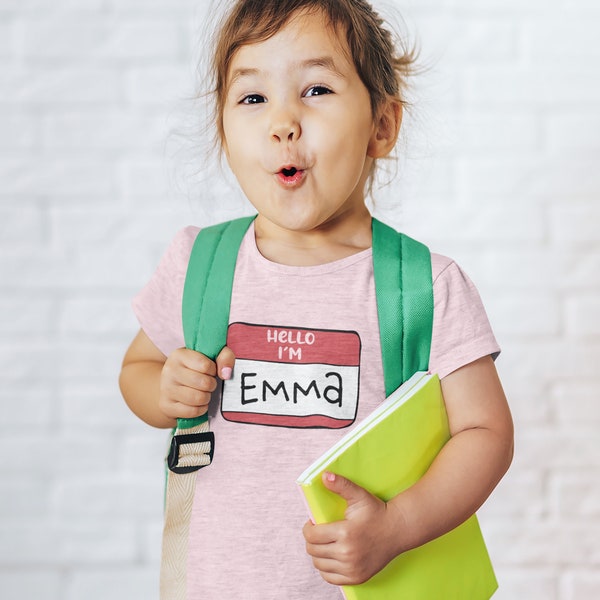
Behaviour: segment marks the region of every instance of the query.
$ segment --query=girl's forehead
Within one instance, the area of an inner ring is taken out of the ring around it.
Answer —
[[[322,11],[309,11],[303,10],[295,13],[272,35],[262,40],[243,44],[234,53],[229,64],[228,80],[230,80],[232,72],[242,64],[244,68],[252,68],[254,62],[260,61],[274,64],[278,61],[300,59],[311,56],[328,56],[337,63],[342,63],[354,67],[345,33],[342,29],[331,24]]]

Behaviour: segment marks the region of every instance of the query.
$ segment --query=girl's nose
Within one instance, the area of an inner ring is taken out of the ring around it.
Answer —
[[[270,131],[271,138],[276,142],[297,141],[301,135],[301,129],[299,121],[290,111],[282,110],[277,113],[274,117],[271,124]]]

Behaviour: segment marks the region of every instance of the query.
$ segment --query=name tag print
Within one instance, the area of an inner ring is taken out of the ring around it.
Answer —
[[[301,428],[342,428],[351,425],[357,416],[361,340],[356,332],[306,329],[301,328],[232,323],[228,328],[227,345],[235,352],[236,358],[233,378],[224,382],[221,409],[224,419],[235,422]]]

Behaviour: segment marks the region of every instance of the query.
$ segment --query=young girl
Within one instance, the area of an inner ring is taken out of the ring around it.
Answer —
[[[476,289],[457,265],[448,258],[433,254],[434,321],[429,368],[440,375],[452,436],[423,479],[385,504],[343,477],[325,474],[325,485],[348,501],[345,521],[319,525],[310,523],[294,481],[304,468],[342,436],[346,429],[306,426],[321,408],[298,400],[283,417],[269,406],[275,394],[259,396],[261,382],[285,381],[287,368],[304,344],[318,345],[324,334],[335,334],[336,348],[356,352],[355,365],[343,378],[344,401],[359,422],[385,398],[371,251],[371,217],[364,198],[377,159],[387,156],[396,144],[402,116],[404,77],[411,59],[395,55],[390,34],[365,0],[238,0],[220,32],[214,58],[216,118],[221,146],[230,167],[258,216],[243,239],[235,269],[228,342],[215,361],[184,347],[180,304],[188,259],[198,228],[189,227],[176,236],[151,280],[133,302],[141,328],[125,355],[120,382],[125,401],[140,418],[155,427],[172,428],[178,418],[194,418],[208,411],[217,442],[213,463],[199,471],[188,544],[187,599],[339,599],[338,585],[358,584],[370,578],[396,556],[452,529],[474,513],[486,499],[510,465],[513,443],[512,420],[492,359],[499,351]],[[236,360],[236,345],[242,341],[246,349],[283,340],[276,361],[255,361],[252,374]],[[250,420],[244,411],[250,401],[262,403]],[[326,404],[326,393],[314,397]],[[218,378],[225,383],[217,392]]]

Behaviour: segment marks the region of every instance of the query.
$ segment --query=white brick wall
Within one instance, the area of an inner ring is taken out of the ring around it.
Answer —
[[[5,600],[155,599],[161,523],[164,433],[146,427],[127,412],[116,384],[121,356],[136,327],[128,302],[152,271],[169,238],[183,223],[206,223],[236,216],[246,205],[215,177],[204,183],[193,178],[193,152],[180,133],[188,124],[195,66],[208,3],[202,0],[0,0],[0,477],[0,599]],[[397,7],[420,42],[426,72],[418,78],[399,153],[399,181],[379,193],[378,214],[463,264],[478,285],[504,351],[498,365],[515,415],[517,444],[513,468],[479,514],[501,582],[498,600],[593,600],[600,597],[600,177],[600,37],[600,8],[595,0],[387,0],[386,7]]]

